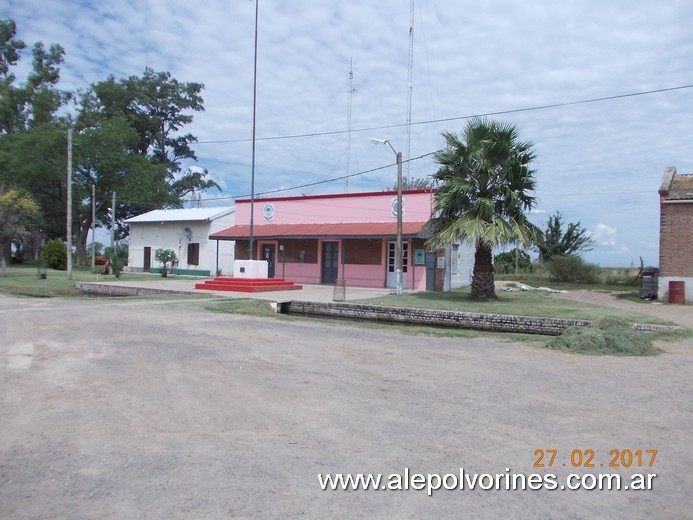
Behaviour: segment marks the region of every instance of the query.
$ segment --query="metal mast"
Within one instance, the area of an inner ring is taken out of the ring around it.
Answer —
[[[352,96],[355,91],[353,87],[353,75],[352,60],[350,57],[349,83],[348,96],[347,118],[348,138],[346,158],[346,168],[345,189],[345,193],[349,193],[350,162],[351,131],[352,100]]]
[[[406,152],[407,156],[406,177],[409,181],[410,173],[411,145],[412,102],[413,88],[413,75],[414,23],[414,0],[410,0],[410,15],[409,38],[408,72],[407,108],[407,143]]]

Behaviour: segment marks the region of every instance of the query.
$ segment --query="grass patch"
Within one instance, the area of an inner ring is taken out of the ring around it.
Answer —
[[[205,305],[205,309],[214,312],[235,314],[248,315],[262,317],[287,318],[294,318],[287,315],[274,312],[270,306],[270,302],[266,300],[261,300],[249,298],[230,299],[218,300],[209,305]]]
[[[408,293],[400,296],[390,295],[359,301],[361,303],[398,307],[423,308],[468,312],[558,318],[597,321],[607,315],[634,322],[661,324],[672,324],[646,314],[642,314],[614,308],[588,304],[557,298],[550,293],[542,291],[521,291],[505,292],[497,291],[498,301],[474,301],[469,299],[469,287],[446,292]]]
[[[367,329],[396,331],[404,334],[428,337],[460,338],[469,339],[488,337],[493,337],[503,341],[542,342],[546,341],[546,336],[515,333],[500,333],[486,332],[468,329],[426,326],[400,323],[317,316],[292,315],[276,313],[271,309],[269,301],[250,299],[230,299],[216,301],[211,304],[205,305],[205,309],[212,312],[228,313],[295,321],[312,321],[333,326],[355,326]]]
[[[111,282],[125,282],[135,280],[145,280],[150,281],[165,280],[162,276],[155,275],[135,273],[122,273],[119,281],[113,275],[104,275],[93,273],[90,268],[77,267],[73,269],[71,281],[67,279],[67,272],[53,269],[38,269],[34,267],[9,267],[5,275],[0,275],[0,293],[13,296],[40,298],[61,297],[77,297],[82,296],[75,286],[76,282],[94,282],[98,281]],[[169,279],[200,279],[198,278],[182,276],[178,277],[173,276]],[[40,278],[40,273],[45,273],[45,279]]]
[[[632,330],[626,320],[610,317],[597,321],[596,326],[582,327],[568,327],[563,334],[549,341],[546,346],[547,348],[571,353],[591,355],[637,356],[650,356],[657,355],[663,351],[652,346],[652,336],[646,333],[642,333]]]

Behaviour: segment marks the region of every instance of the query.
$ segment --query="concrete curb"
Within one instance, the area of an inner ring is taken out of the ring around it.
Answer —
[[[278,312],[286,313],[374,321],[378,321],[469,329],[493,332],[509,332],[558,336],[569,326],[590,326],[593,322],[586,320],[576,320],[553,318],[520,316],[411,308],[402,308],[346,303],[327,303],[295,301],[277,303],[276,307]],[[677,328],[673,326],[647,324],[631,324],[632,329],[643,332],[667,332]]]

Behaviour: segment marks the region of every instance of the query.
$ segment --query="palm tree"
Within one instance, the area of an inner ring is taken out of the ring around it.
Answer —
[[[539,229],[528,221],[526,214],[535,204],[535,198],[528,193],[535,189],[534,171],[529,166],[535,156],[532,142],[519,142],[517,128],[511,124],[476,118],[469,121],[461,137],[449,132],[443,132],[447,147],[436,154],[436,160],[441,166],[433,176],[440,184],[435,197],[435,215],[426,226],[433,233],[428,244],[441,245],[460,240],[475,245],[475,257],[471,288],[471,299],[497,299],[495,292],[492,252],[493,247],[511,243],[531,244],[536,242]]]

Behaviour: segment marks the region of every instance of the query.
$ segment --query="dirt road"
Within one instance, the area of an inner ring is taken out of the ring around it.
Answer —
[[[656,358],[582,357],[504,341],[432,338],[333,324],[215,314],[202,310],[202,303],[154,301],[0,299],[0,519],[278,518],[525,518],[678,519],[690,516],[693,479],[691,383],[693,379],[693,344],[665,345],[669,352]],[[412,473],[466,474],[556,474],[559,487],[568,475],[656,473],[651,491],[491,490],[413,491],[321,491],[318,473],[362,473],[403,474]],[[636,455],[631,467],[609,468],[610,450],[642,450],[644,466],[651,460],[647,450],[658,450],[653,467],[639,467]],[[536,468],[537,450],[558,450],[553,467]],[[592,449],[594,468],[572,467],[578,456],[585,462]]]

